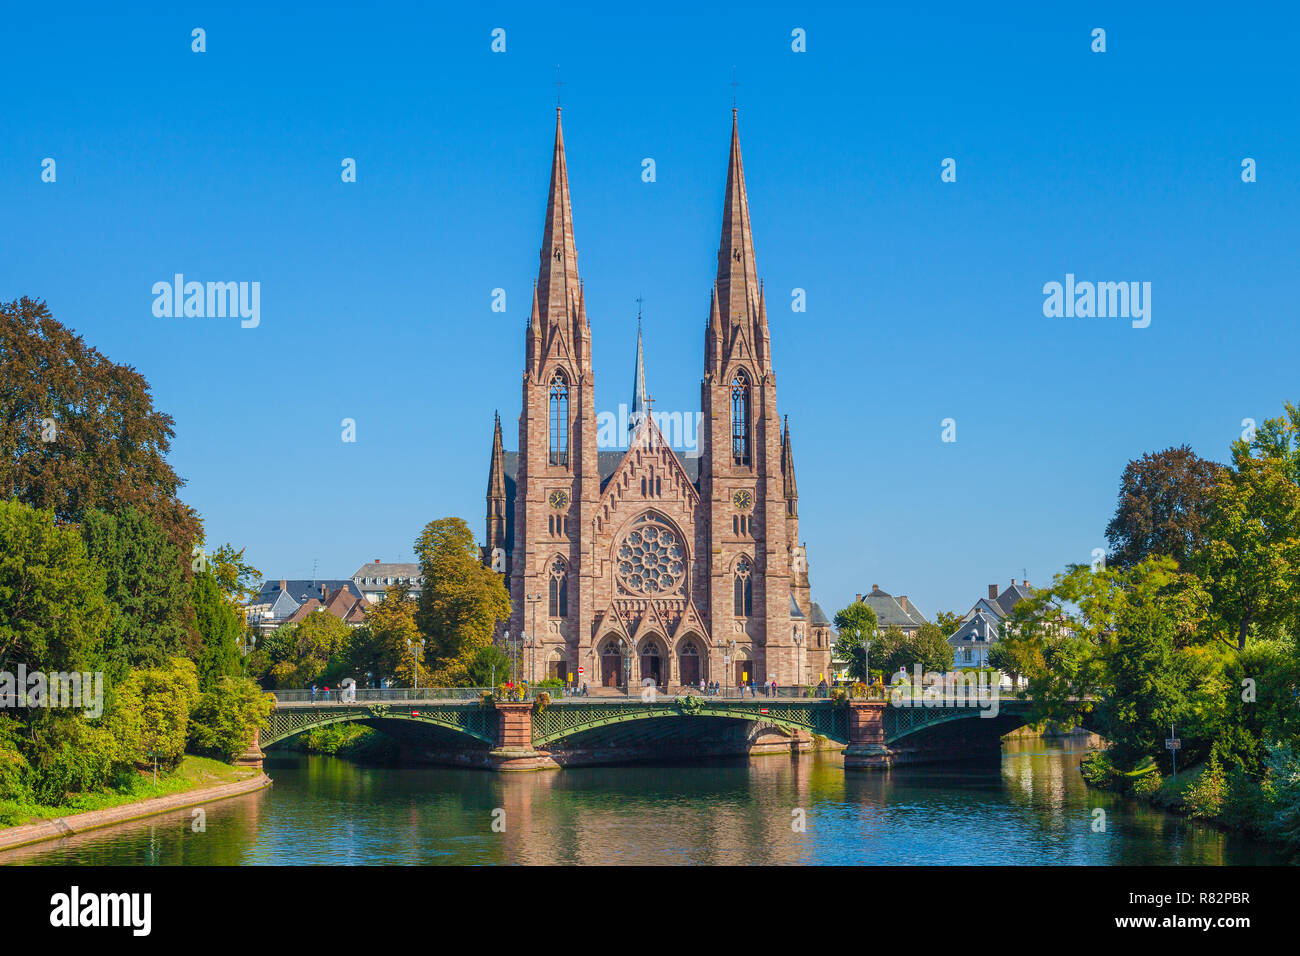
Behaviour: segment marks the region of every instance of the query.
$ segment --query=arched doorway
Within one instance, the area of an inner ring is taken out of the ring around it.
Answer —
[[[622,669],[623,657],[622,642],[617,637],[610,637],[603,644],[600,653],[601,685],[605,687],[616,687],[622,684]]]
[[[753,661],[750,652],[747,648],[740,647],[736,649],[735,656],[733,660],[735,686],[747,686],[750,680],[757,680]]]
[[[567,684],[570,674],[567,653],[559,649],[551,649],[547,663],[547,677],[551,679],[557,679]]]
[[[690,685],[698,685],[702,677],[699,648],[694,638],[688,638],[678,646],[679,682],[682,686]]]
[[[640,671],[639,671],[641,682],[652,679],[657,686],[666,686],[668,675],[668,662],[660,647],[658,640],[652,637],[648,637],[642,642],[639,654]]]

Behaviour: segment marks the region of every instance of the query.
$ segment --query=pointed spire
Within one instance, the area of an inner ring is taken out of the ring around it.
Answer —
[[[784,496],[788,499],[797,499],[797,488],[789,424],[787,415],[784,420],[784,429],[782,437],[782,470],[784,482]],[[794,514],[794,508],[788,504],[788,513]]]
[[[579,285],[568,178],[560,111],[557,106],[555,144],[538,278],[538,293],[543,325],[571,319]]]
[[[494,432],[487,495],[488,499],[500,499],[504,501],[506,496],[504,455],[501,424],[499,412],[495,416]]]
[[[757,277],[749,212],[738,132],[737,112],[733,107],[733,123],[718,261],[717,289],[724,327],[755,317],[754,309],[758,300]]]
[[[716,285],[710,290],[710,314],[708,327],[706,333],[706,347],[705,351],[706,373],[717,374],[720,365],[724,339],[717,299],[717,290]]]
[[[641,326],[642,318],[639,304],[637,322],[637,344],[632,406],[629,418],[629,431],[634,433],[639,425],[647,416],[649,407],[648,403],[645,379]]]

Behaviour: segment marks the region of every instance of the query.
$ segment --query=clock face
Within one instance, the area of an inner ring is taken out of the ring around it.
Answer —
[[[742,489],[736,491],[733,495],[732,499],[736,508],[743,511],[747,510],[753,505],[753,493],[746,489]]]
[[[569,502],[569,496],[567,492],[562,490],[553,490],[549,496],[549,503],[553,508],[558,510],[566,508]]]

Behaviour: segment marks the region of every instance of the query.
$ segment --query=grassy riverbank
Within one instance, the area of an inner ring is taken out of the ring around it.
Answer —
[[[309,754],[337,756],[363,764],[386,765],[396,762],[401,756],[401,745],[388,735],[356,723],[347,722],[329,725],[302,733],[285,742],[286,749]]]
[[[0,829],[86,812],[107,809],[122,805],[221,784],[241,781],[261,774],[259,769],[235,766],[209,758],[187,755],[173,771],[158,774],[156,784],[151,771],[125,778],[117,788],[98,792],[73,794],[58,806],[5,800],[0,802]]]

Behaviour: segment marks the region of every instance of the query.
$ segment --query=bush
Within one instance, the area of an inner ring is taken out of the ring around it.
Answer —
[[[254,682],[246,678],[227,677],[218,678],[213,689],[202,695],[190,716],[189,739],[192,750],[196,753],[227,761],[231,761],[243,753],[251,742],[255,731],[264,726],[271,709],[271,701]]]
[[[1225,774],[1216,752],[1212,750],[1209,762],[1201,771],[1197,777],[1186,789],[1183,796],[1188,815],[1198,819],[1218,819],[1224,807],[1226,788]]]
[[[1134,795],[1144,798],[1149,797],[1159,790],[1163,783],[1163,779],[1158,772],[1149,772],[1135,779],[1132,787]]]
[[[200,698],[196,665],[188,659],[172,658],[166,666],[133,671],[120,688],[110,723],[115,738],[122,748],[122,758],[142,766],[151,765],[155,756],[159,767],[169,769],[177,765],[183,757],[188,736],[189,714]]]
[[[1115,771],[1104,751],[1091,751],[1080,762],[1080,773],[1090,785],[1103,789],[1108,789],[1113,783]]]
[[[1273,835],[1284,845],[1293,857],[1300,857],[1300,756],[1291,743],[1269,744],[1266,749],[1265,765],[1267,769],[1263,790],[1272,808],[1271,822]]]

